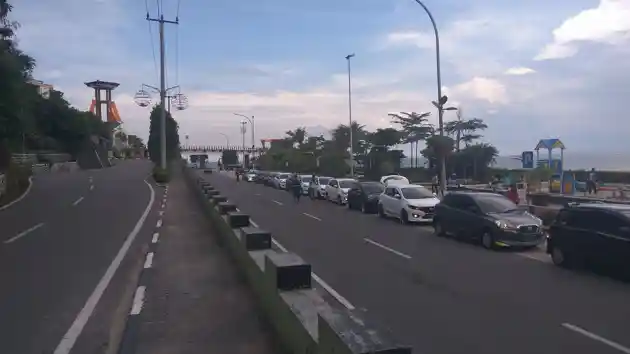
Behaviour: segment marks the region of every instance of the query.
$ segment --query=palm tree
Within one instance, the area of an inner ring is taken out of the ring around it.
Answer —
[[[477,118],[473,118],[466,120],[462,119],[463,114],[463,110],[461,107],[456,111],[458,120],[446,122],[444,126],[445,132],[453,138],[455,142],[455,149],[458,153],[462,142],[467,148],[474,141],[482,137],[482,135],[477,132],[481,130],[485,130],[487,126],[482,119]]]
[[[430,112],[423,113],[409,112],[401,112],[399,113],[393,113],[387,114],[392,118],[392,122],[401,126],[403,135],[402,143],[410,143],[410,155],[412,163],[411,165],[412,169],[415,160],[417,168],[418,150],[418,142],[423,141],[432,135],[434,130],[433,126],[429,123],[427,118],[430,116]]]
[[[306,129],[303,127],[299,127],[292,131],[290,130],[285,132],[285,133],[290,141],[299,148],[303,146],[307,137]]]
[[[353,121],[350,128],[346,125],[341,124],[331,131],[332,139],[336,147],[340,150],[344,150],[349,148],[350,140],[350,129],[352,129],[353,147],[353,153],[360,154],[362,149],[362,145],[361,141],[366,140],[367,136],[367,133],[364,125],[359,124],[357,121]]]

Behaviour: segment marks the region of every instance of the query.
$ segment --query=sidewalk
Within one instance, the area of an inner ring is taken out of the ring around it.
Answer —
[[[273,341],[271,331],[259,318],[252,293],[238,276],[237,271],[226,252],[218,244],[196,200],[186,185],[180,171],[169,185],[168,198],[150,277],[146,291],[145,304],[141,314],[136,354],[264,354],[281,352]]]

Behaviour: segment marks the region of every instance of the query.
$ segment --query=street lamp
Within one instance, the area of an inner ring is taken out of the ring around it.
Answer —
[[[145,84],[141,84],[141,88],[134,96],[134,100],[137,105],[141,107],[148,107],[152,101],[150,93],[146,89],[152,90],[160,94],[161,103],[160,132],[160,167],[164,169],[166,168],[166,161],[167,157],[166,150],[166,106],[167,102],[170,108],[171,101],[177,110],[185,110],[188,106],[188,100],[183,94],[179,93],[173,96],[173,100],[167,101],[168,92],[175,89],[179,89],[179,85],[168,88],[164,88],[164,79],[162,74],[161,81],[162,90],[153,86]],[[163,69],[163,62],[162,64],[162,71]]]
[[[252,128],[251,135],[251,139],[252,149],[255,148],[255,137],[254,120],[254,116],[249,117],[245,115],[237,113],[233,113],[234,115],[239,116],[244,118],[251,124]]]
[[[350,168],[350,176],[354,178],[354,167],[353,144],[352,120],[352,116],[351,83],[351,63],[350,59],[356,55],[353,53],[344,57],[347,61],[348,83],[348,101],[349,123],[349,140]]]
[[[439,35],[436,23],[431,13],[421,0],[413,0],[417,3],[424,9],[430,19],[434,30],[436,46],[436,63],[437,85],[437,101],[432,102],[438,110],[438,119],[440,136],[444,136],[443,111],[445,110],[443,106],[448,101],[448,97],[442,94],[440,52]],[[446,157],[443,152],[440,157],[441,168],[440,175],[440,193],[443,197],[446,184]]]
[[[217,133],[223,136],[226,140],[226,147],[229,147],[229,138],[226,134],[222,133]]]
[[[241,124],[240,131],[242,135],[242,139],[243,155],[243,167],[245,167],[245,147],[246,149],[245,142],[246,124],[249,123],[245,120],[243,120],[239,123]]]

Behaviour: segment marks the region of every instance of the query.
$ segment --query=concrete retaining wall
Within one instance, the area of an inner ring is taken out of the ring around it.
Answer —
[[[272,238],[270,233],[251,225],[249,215],[242,213],[217,190],[190,168],[184,167],[184,172],[189,186],[197,196],[200,204],[216,230],[224,247],[228,250],[258,298],[259,304],[279,338],[289,353],[304,354],[360,354],[374,353],[405,354],[413,352],[410,347],[394,342],[390,335],[367,324],[358,312],[335,308],[326,302],[317,290],[312,288],[312,278],[311,265],[295,254],[272,250]]]

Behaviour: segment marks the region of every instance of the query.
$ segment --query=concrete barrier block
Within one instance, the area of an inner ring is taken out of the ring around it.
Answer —
[[[226,202],[221,202],[217,204],[217,207],[220,214],[223,215],[230,213],[228,212],[233,212],[237,210],[236,205],[232,204],[234,203]]]
[[[261,229],[253,227],[245,227],[240,229],[240,240],[242,245],[249,251],[271,249],[272,242],[270,233]]]
[[[244,213],[233,211],[235,212],[231,212],[227,213],[227,218],[228,224],[232,229],[246,227],[250,225],[249,215]]]
[[[216,194],[218,195],[213,195],[207,199],[211,200],[214,205],[218,205],[218,203],[227,201],[227,197],[223,196],[224,195]]]
[[[377,330],[366,325],[366,321],[355,311],[346,311],[331,309],[330,311],[318,311],[318,343],[317,354],[339,353],[358,354],[375,354],[379,353],[396,354],[412,354],[412,348],[407,345],[400,344],[392,338],[391,334],[387,333],[381,329]]]
[[[205,169],[204,172],[206,174],[211,174],[214,172],[210,169]]]
[[[219,191],[215,189],[210,189],[212,190],[206,190],[205,193],[209,198],[215,196],[220,195],[220,193]]]
[[[312,279],[311,272],[311,265],[305,262],[302,258],[295,254],[291,253],[278,253],[274,254],[268,254],[265,259],[265,277],[274,289],[286,291],[311,288]]]

